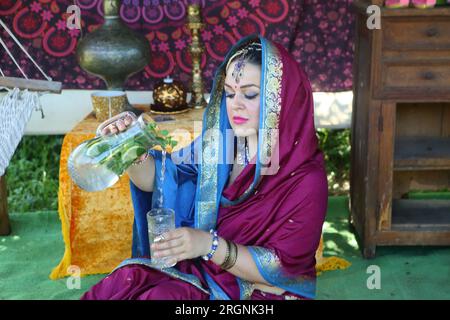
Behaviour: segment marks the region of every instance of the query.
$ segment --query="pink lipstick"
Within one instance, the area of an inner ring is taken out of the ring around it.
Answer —
[[[248,120],[248,119],[236,116],[234,117],[233,118],[233,122],[236,124],[242,124],[247,122]]]

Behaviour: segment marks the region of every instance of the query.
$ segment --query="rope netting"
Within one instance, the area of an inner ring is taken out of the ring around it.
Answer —
[[[25,128],[31,117],[32,111],[41,109],[41,106],[38,93],[14,88],[7,93],[0,102],[0,176],[4,175],[4,173],[14,153],[24,134]]]
[[[26,126],[30,120],[33,110],[40,110],[42,114],[42,108],[39,97],[44,93],[40,92],[30,91],[28,89],[0,87],[0,90],[7,90],[6,95],[0,100],[0,176],[4,174],[7,167],[14,153],[24,134]],[[48,81],[52,80],[38,65],[6,25],[0,20],[0,24]],[[5,42],[0,37],[0,43],[21,73],[24,78],[29,79],[14,57]],[[4,72],[0,69],[1,76],[5,77]]]

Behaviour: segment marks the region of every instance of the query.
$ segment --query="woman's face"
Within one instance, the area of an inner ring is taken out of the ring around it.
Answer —
[[[261,67],[258,65],[246,62],[242,69],[241,76],[236,83],[236,79],[232,75],[236,62],[238,61],[233,61],[227,69],[224,88],[226,97],[226,102],[228,118],[235,135],[241,137],[257,134],[259,125],[260,93]]]

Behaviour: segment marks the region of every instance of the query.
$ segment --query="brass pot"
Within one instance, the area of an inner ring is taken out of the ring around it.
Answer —
[[[78,44],[76,54],[79,65],[86,71],[103,79],[109,90],[121,90],[127,78],[131,75],[140,71],[148,64],[150,57],[150,47],[146,38],[130,29],[121,21],[119,16],[120,0],[103,0],[105,22],[103,25],[93,32],[86,35]]]

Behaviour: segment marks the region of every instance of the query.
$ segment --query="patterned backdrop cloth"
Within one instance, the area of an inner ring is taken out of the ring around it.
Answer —
[[[210,91],[214,72],[232,45],[244,35],[259,33],[270,40],[274,40],[286,47],[303,67],[311,80],[313,91],[337,92],[352,90],[352,78],[354,19],[350,6],[353,0],[244,0],[240,1],[220,0],[195,0],[201,3],[203,20],[205,25],[200,34],[206,50],[201,61],[206,91]],[[106,89],[102,80],[83,71],[77,63],[75,53],[77,44],[82,36],[93,31],[103,23],[103,0],[0,0],[0,17],[12,30],[35,60],[54,80],[63,82],[63,89]],[[130,77],[124,86],[125,90],[152,90],[155,84],[168,75],[182,81],[188,88],[191,77],[191,62],[189,52],[190,34],[185,25],[187,20],[186,15],[188,3],[194,0],[121,0],[120,17],[129,27],[146,36],[151,46],[151,60],[144,70]],[[27,60],[3,29],[0,34],[26,71],[29,78],[41,78],[39,72]],[[67,28],[66,22],[70,14],[66,13],[68,6],[77,4],[81,10],[81,30]],[[1,68],[7,76],[22,76],[4,50],[0,50]]]

